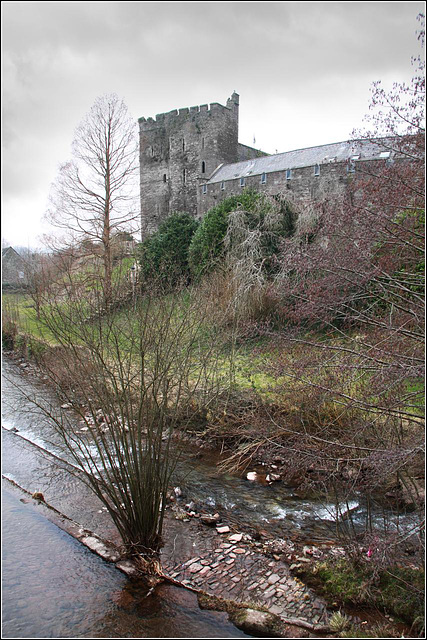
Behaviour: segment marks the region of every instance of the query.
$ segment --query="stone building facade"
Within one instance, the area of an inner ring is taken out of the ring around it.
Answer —
[[[271,195],[283,194],[295,203],[312,202],[344,190],[350,175],[356,172],[362,161],[388,157],[382,145],[357,141],[336,143],[271,155],[239,143],[238,138],[239,96],[234,92],[224,106],[217,103],[191,107],[157,115],[156,118],[140,118],[140,176],[142,233],[143,237],[156,230],[161,222],[173,212],[187,212],[199,219],[210,209],[226,197],[240,193],[245,188],[253,188]]]
[[[2,248],[2,288],[16,289],[26,286],[28,282],[27,277],[27,263],[12,247]]]

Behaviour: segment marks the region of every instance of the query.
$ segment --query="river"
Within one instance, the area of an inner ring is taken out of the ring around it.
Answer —
[[[337,507],[333,500],[304,499],[291,488],[280,482],[267,486],[261,483],[247,481],[245,472],[239,475],[220,472],[217,467],[218,455],[208,452],[199,452],[195,458],[193,454],[184,455],[175,472],[174,483],[184,489],[183,503],[192,500],[203,506],[207,510],[218,510],[227,514],[227,518],[233,522],[266,528],[274,535],[280,537],[291,537],[297,534],[299,538],[314,542],[336,538]],[[18,429],[20,435],[65,458],[67,454],[60,448],[58,439],[43,414],[22,397],[20,389],[28,395],[44,396],[52,403],[56,401],[46,388],[31,376],[24,376],[16,365],[4,360],[2,426],[8,429]],[[25,477],[24,487],[31,481],[35,491],[37,484],[46,485],[46,475],[50,476],[49,487],[55,494],[58,509],[78,519],[80,499],[71,504],[73,492],[68,484],[65,488],[63,478],[58,484],[56,470],[51,463],[42,464],[39,460],[29,466],[28,459],[31,455],[27,447],[21,461],[15,442],[5,439],[4,446],[13,448],[3,469],[12,479]],[[385,521],[390,530],[397,528],[410,530],[415,524],[415,515],[394,513],[378,507],[371,515],[372,525],[382,527]],[[364,501],[356,494],[348,503],[338,506],[341,512],[351,508],[353,525],[362,529],[365,525],[367,516]],[[93,522],[82,523],[90,528]],[[79,492],[84,491],[84,487],[79,487]]]
[[[129,582],[114,566],[107,564],[45,518],[16,490],[7,485],[4,494],[3,535],[3,637],[248,637],[228,622],[226,614],[200,611],[195,595],[186,590],[164,585],[148,598],[142,588]],[[24,374],[14,363],[4,360],[2,419],[2,446],[3,475],[31,491],[42,490],[48,502],[90,530],[108,532],[111,525],[104,509],[80,482],[29,443],[24,438],[63,457],[63,453],[48,422],[23,399],[19,390],[55,401],[48,390],[34,377]],[[206,508],[226,514],[229,522],[263,526],[273,535],[288,538],[295,535],[312,541],[330,539],[336,534],[334,503],[302,499],[282,483],[269,486],[247,480],[245,476],[219,473],[212,453],[195,457],[190,454],[179,464],[174,481],[183,488],[182,504],[191,499]],[[177,522],[173,543],[178,558],[191,557],[194,543],[184,530],[185,523]],[[363,504],[356,496],[353,502],[355,523],[362,527],[365,516]],[[412,517],[387,514],[387,520],[395,526],[411,527]],[[379,523],[384,514],[379,511],[375,516]]]

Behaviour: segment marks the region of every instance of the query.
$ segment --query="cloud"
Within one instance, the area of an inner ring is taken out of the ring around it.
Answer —
[[[4,207],[13,199],[14,217],[18,219],[18,196],[22,196],[22,221],[29,214],[28,207],[37,188],[47,194],[58,164],[69,156],[74,130],[99,94],[114,92],[123,97],[134,117],[150,116],[177,108],[209,102],[224,102],[235,89],[241,96],[241,141],[251,145],[254,134],[267,151],[282,150],[345,138],[367,110],[370,83],[377,79],[394,77],[397,81],[410,76],[410,57],[416,53],[416,16],[425,6],[418,2],[104,2],[3,2],[3,173]]]

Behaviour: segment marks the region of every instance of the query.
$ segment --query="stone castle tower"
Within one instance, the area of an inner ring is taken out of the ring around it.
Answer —
[[[197,217],[199,209],[200,187],[220,165],[234,163],[245,157],[256,157],[257,151],[238,143],[239,95],[234,92],[224,106],[218,103],[191,107],[156,115],[156,119],[143,117],[139,119],[140,137],[140,176],[142,233],[143,237],[157,229],[160,222],[174,212],[186,212]]]

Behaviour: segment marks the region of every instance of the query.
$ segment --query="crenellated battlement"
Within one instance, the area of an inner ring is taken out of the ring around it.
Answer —
[[[239,95],[234,92],[225,105],[218,103],[203,104],[198,106],[185,107],[168,112],[157,114],[155,118],[149,117],[140,117],[138,121],[142,130],[149,129],[155,126],[160,126],[164,127],[186,118],[190,115],[205,114],[210,114],[225,113],[238,112],[239,100]]]

